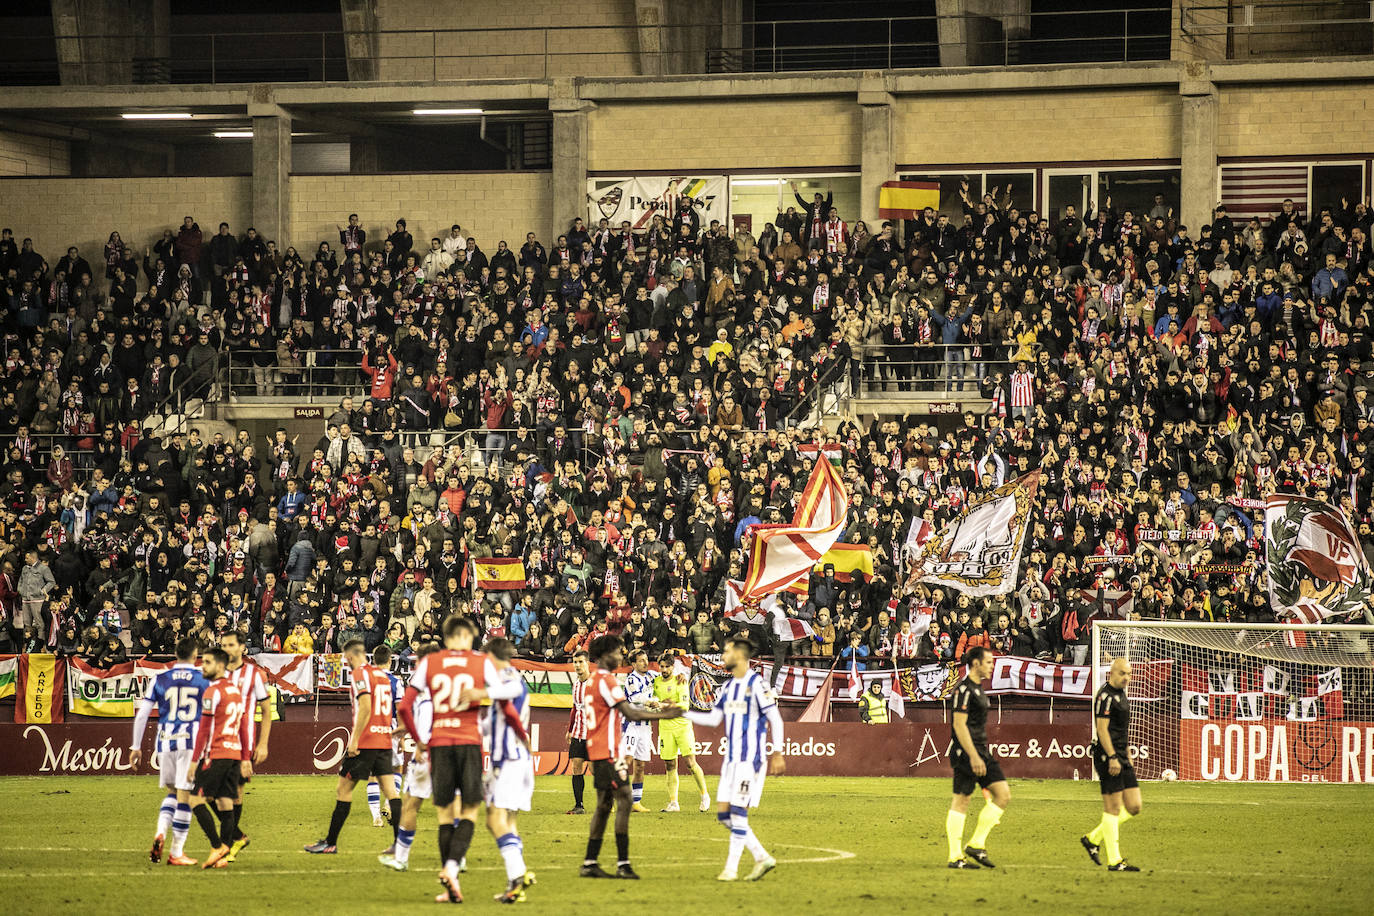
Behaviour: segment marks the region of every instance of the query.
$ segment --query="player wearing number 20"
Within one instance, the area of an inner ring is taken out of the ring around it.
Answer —
[[[1136,775],[1128,753],[1128,732],[1130,708],[1126,690],[1132,675],[1131,665],[1123,658],[1116,658],[1112,664],[1107,680],[1094,697],[1094,724],[1093,763],[1100,785],[1103,808],[1101,822],[1080,841],[1095,864],[1101,864],[1100,849],[1105,846],[1108,870],[1118,872],[1137,872],[1139,868],[1128,863],[1120,856],[1119,832],[1120,824],[1141,812],[1141,795]]]
[[[514,699],[524,687],[520,678],[503,679],[486,655],[471,650],[478,632],[475,623],[466,617],[449,616],[442,625],[443,650],[426,655],[416,667],[399,708],[400,717],[408,732],[415,736],[417,753],[423,754],[426,748],[415,725],[413,709],[417,698],[427,693],[432,703],[432,721],[429,750],[433,804],[439,819],[438,842],[445,861],[438,880],[445,890],[438,899],[461,904],[462,899],[458,878],[459,866],[471,843],[482,802],[482,740],[479,721],[483,712],[478,695],[495,701]],[[454,819],[455,795],[461,799],[457,823]]]
[[[357,783],[376,777],[389,805],[394,838],[400,819],[400,800],[391,777],[393,770],[392,743],[392,687],[387,671],[368,663],[363,640],[352,639],[343,647],[345,659],[350,667],[350,695],[354,709],[353,727],[339,774],[336,792],[336,801],[327,836],[322,840],[305,847],[305,851],[316,854],[333,854],[337,852],[338,836],[350,813],[352,796]]]

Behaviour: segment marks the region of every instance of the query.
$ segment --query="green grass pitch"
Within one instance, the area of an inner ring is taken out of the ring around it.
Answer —
[[[540,777],[532,812],[521,817],[527,861],[538,877],[524,910],[564,914],[606,904],[611,912],[844,914],[970,911],[1083,913],[1369,912],[1374,892],[1374,792],[1359,786],[1148,784],[1143,789],[1145,813],[1122,829],[1123,854],[1144,871],[1115,875],[1092,866],[1077,839],[1096,823],[1101,808],[1093,783],[1012,780],[1012,804],[988,843],[996,871],[953,872],[945,868],[944,817],[949,797],[947,780],[771,778],[750,823],[781,866],[758,884],[717,884],[727,838],[711,813],[658,814],[664,800],[663,776],[649,777],[645,802],[655,813],[632,817],[632,856],[643,881],[588,881],[575,877],[584,849],[588,818],[564,815],[571,797],[567,777]],[[375,855],[391,841],[389,829],[372,827],[363,791],[358,792],[336,856],[308,856],[300,848],[323,835],[333,801],[334,777],[257,777],[249,788],[244,821],[253,843],[228,870],[173,869],[147,861],[160,793],[153,775],[136,777],[4,778],[0,784],[0,908],[8,914],[71,912],[127,913],[286,912],[333,913],[435,911],[435,822],[431,809],[423,809],[410,873],[398,874],[378,866]],[[493,908],[505,880],[493,841],[480,824],[462,883],[469,910]],[[201,859],[208,845],[194,822],[186,852]],[[602,862],[613,866],[614,842],[608,835]],[[690,778],[684,778],[683,803],[693,801]]]

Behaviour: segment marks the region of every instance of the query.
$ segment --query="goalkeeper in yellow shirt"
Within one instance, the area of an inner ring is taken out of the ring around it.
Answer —
[[[681,810],[678,801],[680,778],[678,770],[678,759],[685,757],[700,795],[700,811],[709,811],[711,806],[703,770],[696,760],[694,752],[694,735],[692,725],[685,717],[659,720],[659,754],[665,765],[667,775],[669,800],[662,812],[676,812]],[[652,683],[653,706],[673,705],[683,709],[689,708],[687,674],[678,665],[678,656],[670,651],[663,654],[659,661],[659,674]]]

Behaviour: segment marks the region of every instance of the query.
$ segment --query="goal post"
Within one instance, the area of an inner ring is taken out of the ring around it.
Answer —
[[[1129,750],[1139,777],[1154,780],[1170,769],[1182,780],[1249,782],[1309,782],[1374,783],[1374,626],[1329,626],[1097,620],[1091,634],[1091,679],[1093,694],[1105,681],[1113,658],[1123,657],[1131,663]]]

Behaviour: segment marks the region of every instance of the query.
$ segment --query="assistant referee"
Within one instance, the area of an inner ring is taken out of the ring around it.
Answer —
[[[1129,757],[1128,733],[1130,706],[1126,691],[1132,675],[1131,665],[1123,658],[1115,658],[1106,681],[1094,697],[1094,724],[1093,763],[1100,785],[1103,808],[1101,823],[1080,840],[1094,864],[1101,864],[1100,851],[1105,846],[1108,870],[1118,872],[1136,872],[1141,870],[1122,859],[1119,847],[1119,824],[1141,813],[1141,797],[1137,777]]]

